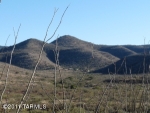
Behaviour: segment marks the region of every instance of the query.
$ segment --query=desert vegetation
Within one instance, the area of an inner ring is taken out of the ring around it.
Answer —
[[[70,70],[61,70],[62,78],[59,77],[61,76],[57,76],[56,90],[55,109],[53,109],[54,89],[54,70],[49,71],[47,70],[44,71],[38,70],[35,75],[34,82],[32,82],[31,89],[24,102],[30,104],[37,104],[37,103],[41,105],[46,104],[46,109],[42,110],[36,109],[23,109],[19,112],[26,113],[30,112],[35,113],[50,113],[54,111],[59,113],[63,112],[66,113],[69,107],[68,113],[79,113],[77,112],[84,113],[96,113],[94,112],[101,113],[105,112],[108,113],[112,113],[116,112],[120,113],[137,112],[149,112],[149,76],[145,74],[144,79],[142,74],[137,76],[138,75],[105,75],[97,73],[87,73],[78,71]],[[3,97],[2,103],[8,103],[12,104],[14,103],[19,104],[20,101],[26,90],[32,71],[30,70],[20,68],[13,66],[10,71],[11,71],[10,77],[8,79],[8,83],[7,87],[6,92]],[[5,76],[1,76],[1,85],[0,89],[2,90],[4,86],[5,80]],[[16,109],[7,109],[6,111],[11,113],[16,111]],[[63,85],[65,90],[63,90],[62,87],[62,80],[63,78]],[[5,68],[4,73],[8,72]],[[64,91],[65,91],[65,98],[63,96]],[[4,112],[4,109],[1,109],[1,112]],[[1,64],[1,68],[5,65]],[[58,69],[56,73],[59,73]],[[63,107],[65,102],[65,108]],[[69,106],[70,104],[70,109]]]

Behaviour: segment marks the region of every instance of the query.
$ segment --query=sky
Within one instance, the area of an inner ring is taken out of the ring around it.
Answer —
[[[74,36],[80,39],[97,44],[112,45],[140,45],[144,44],[144,38],[147,45],[149,43],[150,37],[150,0],[2,0],[0,4],[0,45],[4,46],[7,38],[10,34],[9,40],[8,38],[7,46],[13,45],[15,40],[13,27],[16,33],[20,24],[22,25],[18,34],[17,43],[21,42],[30,38],[35,38],[42,41],[44,39],[47,27],[50,22],[54,12],[54,10],[58,8],[58,10],[55,16],[52,24],[48,32],[47,38],[51,37],[59,23],[62,15],[67,6],[70,5],[64,16],[61,24],[55,35],[49,42],[55,40],[57,36],[69,35]]]

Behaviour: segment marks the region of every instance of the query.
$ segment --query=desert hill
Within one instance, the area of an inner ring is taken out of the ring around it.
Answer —
[[[146,73],[149,72],[150,56],[150,55],[138,54],[134,55],[131,55],[121,59],[113,64],[110,65],[104,68],[102,68],[98,70],[97,70],[93,72],[100,73],[104,73],[106,74],[111,73],[115,74],[113,73],[120,74],[135,74],[144,73],[142,72]]]
[[[81,40],[73,36],[68,35],[64,35],[64,36],[59,37],[57,40],[58,45],[61,46],[71,48],[91,48],[92,47],[92,43]],[[50,43],[54,44],[56,43],[56,40]]]
[[[65,68],[70,68],[84,70],[88,70],[86,69],[93,70],[98,69],[106,66],[111,64],[112,63],[112,59],[115,61],[119,60],[118,58],[110,54],[105,52],[101,52],[97,50],[92,50],[88,45],[89,43],[70,36],[71,38],[68,39],[69,36],[65,36],[63,37],[61,37],[57,40],[58,44],[59,54],[59,60],[60,66],[64,67]],[[42,46],[43,42],[39,40],[35,39],[29,39],[17,44],[16,43],[15,52],[14,50],[12,64],[13,65],[29,69],[33,69],[36,63],[39,56],[40,50]],[[54,69],[55,63],[55,57],[54,53],[55,45],[54,45],[56,41],[55,40],[54,42],[46,44],[42,55],[42,59],[38,67],[38,69]],[[9,63],[10,55],[13,46],[9,46],[11,47],[7,47],[2,50],[0,50],[0,61]],[[69,44],[74,44],[72,43],[76,40],[78,40],[78,44],[74,47],[69,46]],[[67,42],[67,39],[70,43],[69,42],[68,46],[63,46],[63,42],[60,41],[64,40]],[[64,37],[67,38],[65,40]],[[93,55],[92,53],[93,51]],[[93,57],[94,55],[94,59]]]
[[[150,45],[148,44],[146,45],[125,45],[123,46],[137,53],[150,53]]]
[[[18,44],[17,43],[13,54],[12,64],[20,67],[29,69],[33,69],[36,63],[39,56],[40,50],[40,49],[42,46],[43,42],[35,39],[30,39],[26,40]],[[42,57],[42,59],[38,67],[40,69],[46,69],[53,68],[55,64],[49,60],[46,56],[46,54],[44,50]],[[3,49],[1,49],[0,54],[0,61],[5,62],[7,62],[8,63],[10,58],[10,54],[12,50],[13,46],[8,47]],[[44,48],[54,48],[54,45],[50,44],[49,44]],[[6,59],[7,57],[7,61]]]
[[[108,73],[108,67],[110,71],[110,72],[114,73],[114,64],[116,64],[116,73],[125,73],[125,70],[123,66],[123,62],[126,57],[126,59],[127,72],[128,74],[130,69],[135,73],[139,70],[138,73],[142,73],[142,67],[140,71],[139,69],[142,64],[144,54],[147,55],[146,58],[147,66],[149,63],[149,55],[150,46],[148,45],[118,45],[114,46],[104,45],[100,45],[92,44],[92,43],[81,40],[73,36],[67,35],[63,35],[65,36],[62,36],[57,39],[59,54],[59,63],[62,68],[67,68],[83,70],[102,73]],[[38,59],[41,47],[42,47],[43,41],[38,40],[33,38],[24,41],[20,43],[16,44],[15,50],[13,54],[12,65],[28,69],[33,69]],[[55,63],[55,57],[54,53],[56,41],[55,39],[54,41],[45,45],[44,50],[42,55],[42,59],[38,67],[39,70],[52,69],[54,69]],[[13,46],[11,46],[0,49],[0,61],[5,63],[5,62],[9,63],[10,55]]]
[[[119,58],[124,58],[125,56],[137,54],[136,52],[129,49],[123,46],[117,45],[119,46],[115,45],[117,46],[106,46],[102,45],[104,46],[99,46],[96,48],[100,51],[102,51],[107,52]]]
[[[60,55],[59,60],[61,65],[65,67],[67,66],[73,68],[83,70],[93,70],[104,67],[111,64],[112,62],[112,58],[115,61],[119,60],[119,59],[108,53],[104,52],[94,51],[92,56],[92,52],[86,48],[87,49],[76,48],[78,49],[68,49],[60,51]]]
[[[0,49],[4,47],[5,46],[0,46]]]

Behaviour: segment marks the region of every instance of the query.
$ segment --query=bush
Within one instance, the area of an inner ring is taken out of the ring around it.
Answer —
[[[77,87],[75,85],[71,85],[70,88],[71,89],[75,89]]]

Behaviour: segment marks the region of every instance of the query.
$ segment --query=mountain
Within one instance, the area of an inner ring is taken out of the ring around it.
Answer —
[[[109,53],[101,51],[94,49],[95,44],[81,40],[73,36],[67,35],[66,35],[59,37],[59,38],[51,43],[51,44],[55,44],[57,40],[58,46],[65,47],[67,48],[65,50],[60,51],[59,61],[62,66],[66,67],[77,68],[83,70],[81,69],[85,69],[90,68],[88,69],[93,70],[104,67],[112,63],[112,59],[114,61],[120,60],[118,58],[114,56]],[[93,56],[92,54],[93,51]],[[54,59],[53,60],[54,62]]]
[[[143,53],[144,51],[149,52],[150,50],[150,45],[137,45],[139,46],[135,45],[125,45],[123,46],[137,53]]]
[[[0,46],[0,49],[4,48],[6,46]]]
[[[82,70],[86,70],[86,69],[91,71],[92,70],[93,70],[104,67],[111,64],[112,62],[112,58],[115,61],[119,60],[119,59],[108,53],[104,52],[94,51],[92,56],[92,52],[86,48],[87,49],[83,48],[84,49],[80,48],[75,48],[77,49],[68,49],[60,51],[60,54],[59,61],[62,66],[67,67],[65,66],[70,67],[75,69],[79,68],[78,69]]]
[[[93,70],[98,69],[106,66],[111,64],[112,63],[112,59],[115,61],[119,60],[118,58],[110,54],[105,52],[101,52],[96,50],[93,50],[93,56],[92,54],[92,50],[88,44],[90,43],[86,42],[85,42],[74,37],[62,36],[64,37],[60,37],[57,41],[58,42],[59,54],[59,65],[65,68],[70,68],[84,70],[88,70],[86,69]],[[12,65],[18,66],[23,68],[32,69],[33,69],[36,63],[39,56],[40,50],[42,46],[43,42],[36,39],[29,39],[17,44],[16,45],[15,50],[13,54]],[[55,63],[55,57],[54,53],[55,45],[56,40],[53,42],[48,44],[48,43],[45,45],[44,50],[42,55],[42,59],[38,67],[38,69],[54,69]],[[10,56],[13,46],[11,46],[3,49],[3,51],[0,50],[0,61],[9,63]],[[72,48],[69,44],[73,44],[74,41],[78,41],[79,46],[77,45],[73,45]],[[64,43],[65,42],[70,42],[67,46],[67,44],[63,45]],[[7,57],[7,62],[6,60]],[[94,59],[93,57],[94,55]]]
[[[110,71],[110,73],[125,74],[125,73],[130,74],[130,70],[133,75],[133,73],[136,74],[143,73],[143,71],[144,69],[146,73],[147,72],[149,71],[149,66],[150,62],[149,57],[150,59],[149,53],[150,55],[150,45],[119,45],[113,46],[103,45],[100,45],[96,46],[97,51],[98,50],[107,52],[121,59],[116,62],[112,63],[112,64],[94,71],[91,72],[99,73],[108,74]],[[145,59],[145,68],[143,65],[144,57]],[[126,60],[126,65],[125,63]],[[109,72],[108,71],[109,69]]]
[[[113,64],[110,65],[104,68],[102,68],[98,70],[93,71],[93,72],[98,73],[103,73],[107,74],[110,73],[123,74],[137,74],[145,72],[144,73],[150,72],[149,71],[150,59],[150,55],[137,54],[135,55],[128,56],[126,57],[121,59]],[[109,69],[109,72],[108,71]]]
[[[108,74],[108,68],[111,73],[115,73],[115,68],[114,64],[116,64],[116,73],[121,74],[126,73],[125,69],[129,75],[131,69],[133,73],[142,73],[142,70],[144,70],[143,66],[143,60],[145,57],[145,64],[146,62],[145,68],[146,68],[145,72],[147,72],[149,63],[149,57],[150,46],[148,45],[117,45],[113,46],[105,45],[100,45],[92,44],[92,43],[81,40],[73,36],[67,35],[63,35],[65,36],[62,36],[50,43],[46,43],[46,44],[43,51],[42,58],[39,64],[37,69],[40,70],[54,69],[55,65],[55,55],[54,53],[56,41],[58,45],[59,57],[58,55],[59,63],[62,69],[73,69],[78,70],[95,72]],[[39,57],[40,51],[43,44],[43,41],[38,40],[33,38],[31,38],[17,44],[16,45],[13,55],[12,61],[12,65],[14,65],[23,68],[29,69],[33,70],[35,66]],[[2,49],[0,49],[0,62],[5,62],[9,63],[11,51],[12,51],[13,46],[9,46]],[[125,62],[126,60],[126,66],[125,64],[124,60]],[[143,56],[146,55],[146,57]]]
[[[30,39],[26,40],[18,44],[17,43],[13,54],[12,64],[16,66],[23,67],[21,68],[33,69],[36,63],[39,56],[40,50],[42,46],[43,42],[36,39]],[[46,56],[46,55],[45,51],[44,51],[42,55],[42,59],[38,67],[38,69],[46,69],[53,68],[55,64],[49,60]],[[13,46],[9,46],[11,47],[4,48],[3,50],[0,50],[0,61],[9,63],[10,55],[10,54],[12,50]],[[54,45],[50,44],[47,44],[45,47],[45,49],[48,48],[54,48]]]
[[[97,48],[100,52],[101,51],[107,52],[119,58],[124,58],[125,56],[137,54],[136,52],[123,46],[118,45],[120,46],[115,45],[117,46],[106,46],[102,45],[104,46],[97,46]]]
[[[58,45],[61,46],[71,48],[91,48],[92,47],[92,43],[81,40],[73,36],[68,35],[64,35],[64,36],[59,37],[57,40]],[[56,43],[56,40],[50,43],[54,44]]]

